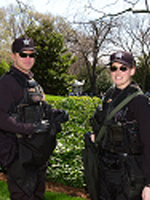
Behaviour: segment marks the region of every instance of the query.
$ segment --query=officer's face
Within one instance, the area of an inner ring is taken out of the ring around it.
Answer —
[[[24,73],[28,74],[34,64],[35,60],[34,56],[34,52],[32,51],[22,51],[24,52],[12,54],[11,56],[13,60],[14,64],[14,66]]]
[[[128,67],[120,63],[116,62],[114,62],[113,64],[112,62],[111,69],[113,70],[110,70],[112,80],[116,86],[117,88],[122,89],[126,88],[130,83],[132,79],[131,78],[135,73],[135,67],[131,68]]]

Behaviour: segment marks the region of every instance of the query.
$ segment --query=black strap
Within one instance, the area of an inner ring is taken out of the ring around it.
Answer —
[[[13,76],[25,89],[27,86],[27,80],[26,79],[22,74],[15,72],[11,70],[8,72],[6,73],[9,74]]]

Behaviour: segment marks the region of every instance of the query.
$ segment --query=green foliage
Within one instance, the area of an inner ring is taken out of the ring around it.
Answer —
[[[2,60],[0,63],[0,76],[1,76],[8,71],[9,71],[10,67],[5,60]]]
[[[50,163],[52,164],[49,168],[47,173],[47,177],[49,181],[57,182],[66,185],[70,185],[76,187],[83,187],[84,185],[83,166],[81,152],[83,148],[84,144],[84,134],[88,131],[92,131],[89,122],[90,117],[92,116],[95,109],[101,102],[99,98],[95,97],[92,98],[84,96],[80,97],[69,97],[62,99],[57,97],[53,99],[48,96],[46,96],[47,101],[51,104],[53,108],[59,108],[68,111],[69,115],[69,121],[63,124],[62,125],[62,133],[57,134],[57,146],[50,159]]]
[[[63,95],[67,94],[67,88],[69,84],[73,77],[68,73],[68,69],[71,64],[75,61],[75,56],[73,59],[71,53],[67,52],[67,49],[64,48],[64,40],[62,35],[55,31],[54,30],[52,22],[48,20],[43,20],[37,25],[28,27],[28,29],[26,32],[29,37],[32,37],[35,42],[37,51],[37,56],[35,64],[35,67],[33,67],[33,71],[36,79],[43,87],[45,92],[48,94],[55,94]]]
[[[97,83],[96,84],[98,93],[100,94],[101,92],[104,93],[106,92],[108,88],[112,85],[112,82],[110,74],[108,71],[108,70],[105,69],[102,71],[101,72],[97,77]]]
[[[5,182],[0,181],[0,200],[10,200],[9,195],[9,191],[7,185],[7,183]]]

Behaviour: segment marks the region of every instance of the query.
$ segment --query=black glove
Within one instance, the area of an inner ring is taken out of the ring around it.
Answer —
[[[34,133],[38,133],[36,134],[40,133],[44,133],[49,131],[50,129],[50,124],[48,120],[44,120],[38,123],[36,123],[33,125]]]
[[[55,121],[60,122],[58,123],[63,123],[69,120],[69,116],[68,112],[64,110],[59,109],[56,111],[55,112],[53,119]]]

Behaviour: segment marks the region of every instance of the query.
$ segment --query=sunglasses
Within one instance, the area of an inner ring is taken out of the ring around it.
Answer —
[[[110,69],[111,72],[114,72],[118,70],[118,69],[123,72],[127,71],[129,68],[125,66],[122,66],[119,68],[115,66],[111,66]]]
[[[27,53],[20,52],[19,55],[21,58],[27,58],[28,55],[30,58],[35,58],[36,54],[34,53],[27,54]]]

